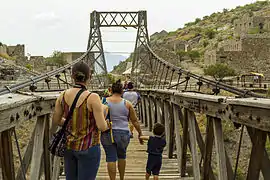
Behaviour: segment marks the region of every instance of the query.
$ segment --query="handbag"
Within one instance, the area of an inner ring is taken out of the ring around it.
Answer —
[[[67,134],[73,135],[66,130],[68,123],[72,117],[73,112],[75,108],[77,102],[80,96],[86,89],[84,88],[82,88],[77,94],[73,102],[68,114],[64,123],[61,129],[56,132],[53,136],[49,144],[49,148],[48,148],[51,153],[52,154],[56,156],[63,157],[67,147],[66,148],[67,140]]]

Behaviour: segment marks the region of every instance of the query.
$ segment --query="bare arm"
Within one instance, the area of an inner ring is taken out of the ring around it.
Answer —
[[[138,123],[138,119],[135,111],[131,103],[129,102],[127,102],[127,105],[129,109],[130,119],[135,128],[139,134],[140,137],[142,134],[142,133],[139,122]]]
[[[63,94],[61,94],[57,99],[55,105],[55,110],[53,114],[53,123],[54,125],[58,125],[62,126],[64,122],[64,118],[62,118],[63,114],[63,110],[60,101],[61,103],[61,100],[63,96]]]
[[[95,121],[96,119],[96,124],[99,130],[104,131],[108,129],[108,127],[104,117],[104,110],[100,100],[99,95],[98,95],[94,93],[92,94],[91,94],[87,101],[88,107],[90,107],[92,110],[94,115]]]

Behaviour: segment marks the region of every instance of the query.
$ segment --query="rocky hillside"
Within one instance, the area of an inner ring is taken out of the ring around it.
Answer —
[[[234,39],[239,38],[234,36],[234,32],[233,21],[247,13],[251,16],[257,15],[262,16],[270,16],[270,2],[266,1],[258,1],[254,3],[243,6],[239,6],[234,9],[229,10],[224,8],[222,12],[216,12],[208,16],[200,18],[196,18],[194,22],[190,22],[186,23],[184,27],[172,32],[167,32],[163,30],[159,32],[154,33],[151,37],[151,45],[157,54],[167,60],[174,64],[190,70],[196,73],[201,74],[203,73],[204,57],[204,52],[208,49],[218,47],[218,43],[230,39]],[[114,67],[113,73],[121,73],[125,71],[126,61],[119,63],[119,65]],[[127,61],[131,61],[131,59],[127,59]]]

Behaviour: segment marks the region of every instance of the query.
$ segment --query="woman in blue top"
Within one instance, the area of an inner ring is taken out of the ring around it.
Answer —
[[[108,131],[104,133],[102,133],[101,138],[101,142],[104,148],[106,155],[106,159],[108,171],[111,180],[116,180],[116,161],[118,161],[118,168],[120,176],[120,180],[124,180],[125,169],[126,163],[126,152],[128,145],[130,141],[130,134],[128,125],[129,119],[130,119],[135,128],[138,132],[138,138],[142,135],[139,122],[134,109],[131,103],[121,98],[123,91],[123,87],[120,80],[112,85],[112,96],[106,98],[106,103],[109,108],[109,117],[112,123],[112,131]],[[143,141],[139,139],[139,140],[142,145]]]

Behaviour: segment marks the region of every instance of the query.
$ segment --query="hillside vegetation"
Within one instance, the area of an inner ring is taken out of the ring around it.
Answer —
[[[211,14],[211,15],[200,18],[196,18],[193,22],[189,22],[184,25],[184,27],[180,28],[175,31],[169,32],[163,31],[154,33],[151,37],[150,43],[156,53],[163,58],[168,61],[176,65],[184,68],[199,74],[203,74],[203,62],[204,52],[208,49],[212,48],[217,47],[219,42],[229,39],[238,38],[233,36],[233,21],[247,13],[251,16],[253,15],[270,16],[270,5],[269,1],[257,1],[257,2],[243,6],[239,6],[231,10],[225,9],[221,12],[216,12]],[[126,61],[119,63],[119,65],[114,67],[113,73],[117,73],[119,74],[125,71]],[[183,51],[183,45],[181,48],[181,44],[189,44],[188,52]],[[130,57],[127,61],[131,61]]]

